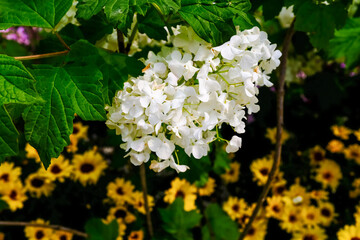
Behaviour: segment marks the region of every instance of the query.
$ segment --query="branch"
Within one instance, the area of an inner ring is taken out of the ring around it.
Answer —
[[[15,226],[34,227],[49,228],[55,230],[68,232],[73,234],[84,238],[88,238],[88,234],[81,232],[77,230],[72,229],[58,225],[51,225],[35,223],[26,222],[8,221],[0,221],[0,226]]]
[[[39,59],[48,58],[52,57],[59,56],[67,55],[69,52],[69,50],[64,50],[64,51],[49,53],[34,55],[26,56],[22,56],[14,57],[15,60],[30,60]]]
[[[140,172],[141,182],[143,193],[144,200],[146,213],[146,218],[148,230],[150,237],[152,238],[154,234],[153,232],[153,228],[150,213],[148,199],[147,194],[146,174],[145,165],[143,162],[140,167]]]
[[[70,47],[67,45],[58,32],[55,32],[56,35],[59,40],[64,47],[68,50],[70,50]]]
[[[282,137],[283,124],[284,100],[284,93],[285,95],[284,87],[286,71],[287,59],[289,47],[294,30],[294,26],[295,18],[291,25],[286,34],[283,44],[282,55],[281,59],[280,72],[277,94],[277,122],[276,145],[276,150],[273,164],[266,183],[259,197],[254,210],[240,237],[240,240],[243,240],[250,229],[252,224],[265,200],[271,186],[272,182],[275,177],[277,172],[280,165],[282,145],[281,139]]]
[[[117,29],[117,38],[119,53],[125,53],[124,39],[123,32],[122,34],[121,30]]]
[[[131,34],[128,40],[127,47],[126,45],[125,53],[128,54],[131,48],[132,43],[136,35],[138,28],[138,22],[136,22]]]

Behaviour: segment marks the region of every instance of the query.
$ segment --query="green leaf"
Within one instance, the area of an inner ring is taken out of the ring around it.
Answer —
[[[72,121],[76,112],[83,120],[105,120],[105,115],[104,104],[102,98],[102,94],[100,90],[101,85],[99,81],[102,76],[100,71],[90,66],[77,67],[73,66],[62,68],[57,68],[44,65],[36,67],[33,71],[38,80],[35,86],[46,103],[35,104],[25,109],[23,116],[25,123],[25,135],[26,139],[32,146],[36,148],[45,167],[49,165],[51,159],[59,156],[65,146],[69,144],[69,136],[73,130]]]
[[[219,2],[195,0],[183,0],[181,9],[179,11],[181,16],[194,30],[200,37],[216,46],[221,44],[230,39],[230,37],[236,33],[232,19],[237,16],[247,11],[252,7],[248,0],[237,0],[233,1],[227,0]]]
[[[281,10],[284,5],[284,0],[275,0],[277,1],[269,0],[264,0],[263,3],[263,15],[265,20],[270,20],[272,19],[279,14]]]
[[[102,98],[100,81],[102,78],[102,73],[98,69],[91,66],[85,66],[81,67],[75,66],[70,66],[64,68],[69,78],[69,82],[67,86],[66,93],[70,97],[72,104],[73,110],[84,120],[106,120],[106,113],[104,109],[104,103]],[[63,77],[66,77],[65,73]]]
[[[130,28],[133,20],[134,15],[136,12],[142,15],[145,15],[149,6],[147,0],[108,0],[105,6],[105,13],[109,22],[126,34],[128,29]]]
[[[71,7],[73,0],[61,0],[63,1],[53,0],[0,0],[0,29],[6,29],[13,26],[30,26],[48,28],[54,28],[56,25],[69,9]]]
[[[85,40],[81,40],[71,46],[71,50],[69,55],[67,61],[73,61],[82,66],[91,65],[96,68],[99,68],[102,73],[103,78],[101,80],[102,86],[103,84],[102,90],[103,98],[106,104],[111,104],[113,98],[118,90],[122,89],[124,81],[127,81],[129,75],[136,77],[141,74],[141,70],[145,67],[142,62],[139,61],[132,57],[130,57],[124,54],[110,53],[96,47]]]
[[[34,86],[35,80],[33,77],[22,64],[20,61],[18,61],[11,57],[4,55],[0,55],[0,105],[11,103],[16,103],[27,104],[39,101],[42,99],[38,95],[36,91]]]
[[[168,15],[171,13],[175,13],[180,9],[181,5],[181,0],[151,0],[149,1],[157,6],[155,7],[158,7],[163,15]]]
[[[166,25],[165,24],[158,13],[155,8],[151,8],[147,13],[145,16],[139,16],[138,19],[138,31],[141,33],[145,33],[151,38],[158,40],[166,40],[167,38],[167,33],[164,27]]]
[[[353,19],[348,19],[344,27],[341,29],[335,32],[335,37],[330,41],[329,52],[329,56],[335,58],[345,57],[346,68],[352,68],[356,66],[360,61],[360,18],[351,18]]]
[[[178,155],[180,160],[180,164],[183,164],[189,166],[190,168],[189,170],[179,174],[180,177],[185,179],[192,183],[195,183],[199,185],[202,185],[202,183],[206,182],[208,178],[208,173],[211,169],[211,164],[209,156],[202,157],[201,159],[197,159],[193,157],[189,157],[184,151],[183,149],[179,149]]]
[[[261,28],[260,24],[257,22],[254,16],[248,13],[242,12],[244,13],[240,13],[239,16],[235,17],[233,21],[235,26],[239,26],[240,30],[242,31],[244,30],[254,28],[252,27],[256,26],[260,28]]]
[[[51,159],[59,156],[65,146],[66,146],[70,143],[69,136],[73,130],[72,122],[74,117],[74,111],[72,108],[71,100],[66,93],[66,88],[70,81],[63,69],[43,65],[33,70],[33,74],[37,77],[36,87],[39,93],[45,101],[45,103],[39,104],[35,104],[26,108],[23,114],[23,118],[25,121],[25,127],[24,131],[26,139],[34,148],[36,148],[45,167],[49,166]]]
[[[118,224],[116,220],[114,220],[110,223],[108,224],[104,224],[102,220],[99,218],[93,218],[89,220],[88,220],[85,225],[85,230],[88,235],[89,235],[88,240],[115,240],[118,236]]]
[[[9,207],[7,203],[3,200],[0,199],[0,212],[3,210],[10,208]]]
[[[212,203],[206,208],[205,212],[205,216],[207,220],[208,224],[203,227],[202,230],[203,236],[203,240],[208,240],[212,239],[217,240],[235,240],[239,238],[240,233],[239,233],[237,224],[233,221],[231,219],[221,208],[218,204]]]
[[[164,230],[172,235],[175,239],[180,240],[192,240],[193,238],[192,233],[189,231],[195,226],[199,225],[202,215],[195,211],[195,210],[187,212],[184,209],[184,202],[182,198],[177,198],[168,208],[164,209],[159,209],[160,214],[163,222],[162,226]]]
[[[93,16],[100,12],[108,1],[109,0],[79,0],[79,1],[77,5],[77,13],[76,17],[78,18],[82,18],[86,20],[88,20]]]
[[[344,25],[347,15],[344,5],[340,3],[334,3],[330,5],[316,4],[311,1],[307,1],[301,5],[296,15],[295,29],[299,31],[310,32],[310,41],[314,47],[320,49],[328,47],[329,40],[334,36],[334,31]]]
[[[10,106],[13,104],[20,104],[24,105],[42,101],[35,89],[34,84],[35,81],[33,77],[20,62],[11,57],[0,55],[0,147],[1,151],[0,156],[0,162],[4,157],[18,154],[18,133],[7,110],[5,108],[4,104]]]
[[[231,161],[228,154],[225,150],[224,152],[223,144],[216,143],[215,159],[214,161],[213,170],[216,174],[220,175],[226,172],[227,169],[230,169],[230,165]]]
[[[0,150],[1,148],[0,157],[0,161],[6,157],[16,155],[18,152],[18,133],[8,113],[4,107],[5,106],[0,106]],[[1,203],[0,205],[0,211],[1,209]]]

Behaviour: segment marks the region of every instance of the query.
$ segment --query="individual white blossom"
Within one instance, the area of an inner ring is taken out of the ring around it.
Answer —
[[[272,86],[269,75],[280,63],[281,52],[267,40],[267,34],[256,27],[244,31],[240,31],[227,42],[217,47],[212,48],[210,44],[199,38],[192,29],[183,26],[175,29],[175,36],[171,38],[174,47],[165,47],[157,54],[150,52],[145,62],[144,74],[136,78],[130,78],[124,85],[123,90],[118,91],[111,106],[107,106],[108,115],[107,126],[121,135],[123,143],[120,147],[127,151],[131,162],[136,166],[148,161],[153,153],[156,157],[151,163],[150,168],[157,172],[169,167],[174,169],[178,172],[184,172],[189,168],[185,165],[181,165],[181,159],[177,158],[176,147],[182,148],[187,155],[199,159],[207,155],[210,150],[209,144],[216,140],[222,140],[228,143],[226,152],[236,152],[242,146],[242,139],[235,134],[230,141],[219,138],[218,130],[224,124],[230,125],[237,134],[245,133],[245,117],[260,110],[257,97],[260,86]]]
[[[291,6],[287,8],[285,7],[282,8],[278,16],[279,21],[280,25],[284,28],[289,28],[292,22],[295,17],[293,10],[293,5],[291,5]]]

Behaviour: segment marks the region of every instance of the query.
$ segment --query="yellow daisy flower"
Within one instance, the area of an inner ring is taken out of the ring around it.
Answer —
[[[47,170],[45,170],[48,176],[51,181],[59,180],[59,182],[64,182],[65,178],[69,178],[72,172],[72,167],[67,159],[66,161],[63,155],[60,155],[57,159],[53,158],[51,161],[51,163]]]
[[[175,201],[176,198],[179,197],[183,198],[184,202],[184,210],[186,211],[190,211],[196,209],[195,201],[197,196],[196,195],[197,190],[195,186],[194,186],[184,179],[175,178],[171,183],[171,188],[165,191],[164,202],[166,202],[170,204]]]
[[[273,195],[278,195],[282,196],[285,193],[286,189],[286,180],[284,179],[280,180],[282,181],[274,182],[272,185],[272,191]]]
[[[324,160],[320,165],[318,169],[316,169],[316,173],[315,180],[320,183],[321,183],[323,188],[326,189],[324,188],[330,187],[333,193],[334,192],[335,192],[339,184],[339,181],[342,177],[341,169],[339,165],[334,161],[330,160]]]
[[[349,197],[352,198],[357,198],[360,194],[360,178],[355,178],[352,184],[352,185],[354,188],[354,190],[349,191]]]
[[[29,240],[51,240],[51,237],[53,233],[53,230],[49,228],[37,227],[28,226],[24,228],[25,235],[28,239]],[[44,221],[43,219],[38,219],[35,221],[32,222],[35,223],[40,224],[44,224],[48,225],[49,223]]]
[[[226,172],[225,173],[221,175],[221,177],[224,181],[226,183],[233,183],[237,182],[239,178],[240,168],[240,163],[236,162],[232,162],[231,164],[230,162],[230,169],[226,170]]]
[[[40,157],[36,149],[33,147],[28,143],[27,142],[25,148],[26,154],[26,158],[31,159],[35,159],[36,162],[39,163],[41,162]]]
[[[232,220],[238,219],[242,217],[244,213],[244,212],[248,207],[248,206],[244,199],[230,196],[226,202],[224,202],[223,206],[223,210],[229,215]]]
[[[267,221],[262,219],[260,220],[258,220],[254,221],[251,227],[244,238],[244,240],[262,240],[264,239],[267,232]]]
[[[320,216],[321,224],[326,227],[330,226],[331,223],[336,215],[335,213],[335,209],[333,204],[329,202],[320,202],[319,204]]]
[[[72,153],[76,153],[78,150],[78,145],[77,147],[79,140],[79,139],[75,137],[75,136],[71,134],[69,137],[70,141],[70,144],[67,146],[66,147],[67,152]]]
[[[122,223],[129,224],[135,221],[136,219],[135,215],[134,215],[128,211],[127,210],[125,207],[121,206],[117,206],[117,207],[110,208],[109,213],[107,218],[107,222],[111,222],[112,220],[116,219],[119,225]]]
[[[346,159],[353,160],[355,160],[357,164],[359,164],[360,166],[360,145],[358,144],[353,144],[344,149],[344,154]]]
[[[84,187],[88,184],[96,184],[100,177],[103,172],[103,170],[107,168],[107,164],[102,155],[97,152],[97,148],[95,147],[91,150],[87,151],[83,154],[75,154],[72,161],[73,169],[73,179],[79,181]]]
[[[280,227],[284,230],[289,233],[295,232],[301,230],[303,226],[303,222],[300,212],[301,214],[301,209],[297,207],[287,206],[285,209],[284,213],[281,218]]]
[[[316,146],[310,149],[309,152],[310,164],[313,165],[317,165],[326,159],[325,156],[325,151],[321,146],[317,145]]]
[[[360,141],[360,129],[359,129],[355,131],[353,131],[354,136],[357,138],[357,141]]]
[[[14,167],[14,163],[4,162],[0,164],[0,194],[4,191],[6,191],[7,186],[13,182],[14,182],[18,181],[21,174],[21,168],[19,167]]]
[[[144,238],[144,232],[141,230],[137,230],[139,231],[132,231],[128,237],[128,240],[143,240]]]
[[[26,191],[21,182],[22,181],[15,181],[17,182],[12,182],[6,189],[3,193],[2,200],[6,201],[11,211],[15,211],[18,209],[22,209],[23,207],[23,202],[27,200]]]
[[[126,181],[125,179],[121,178],[116,178],[114,182],[110,182],[107,187],[107,196],[111,199],[118,205],[124,204],[126,202],[131,203],[132,199],[132,196],[134,188],[130,181]]]
[[[331,129],[334,135],[344,140],[348,140],[349,138],[349,136],[352,132],[353,131],[348,128],[344,126],[340,126],[334,125],[331,128]]]
[[[284,209],[284,205],[285,206],[281,196],[273,196],[267,198],[267,205],[265,209],[266,213],[266,217],[270,218],[271,217],[275,218],[276,219],[281,219]]]
[[[73,236],[73,234],[69,232],[61,231],[54,231],[53,236],[52,234],[51,240],[72,240]]]
[[[359,240],[360,238],[360,227],[355,225],[346,225],[344,228],[340,229],[337,233],[338,240]]]
[[[143,214],[146,214],[145,205],[144,201],[143,192],[137,191],[136,191],[132,193],[132,199],[131,203],[135,209],[139,212]],[[154,204],[154,199],[152,196],[148,195],[147,194],[149,209],[150,213],[151,212],[153,208]]]
[[[85,126],[80,122],[75,122],[77,123],[73,123],[73,133],[70,135],[74,135],[72,136],[78,139],[82,139],[87,140],[88,138],[87,139],[87,134],[89,126]]]
[[[52,191],[55,189],[55,185],[49,178],[46,173],[45,175],[40,169],[40,171],[30,174],[25,181],[26,189],[33,197],[39,198],[43,195],[47,197],[51,195]]]
[[[324,230],[318,227],[319,228],[305,228],[303,229],[299,232],[294,233],[293,238],[290,240],[325,240],[327,239],[327,235],[326,235]]]
[[[0,233],[0,240],[4,240],[5,238],[5,234],[1,232]]]
[[[285,196],[284,201],[286,201],[289,205],[300,206],[305,206],[309,204],[310,202],[310,194],[307,192],[305,187],[301,186],[299,182],[297,180],[296,183],[292,185],[291,185],[289,190],[285,191]]]
[[[310,192],[310,197],[315,200],[328,200],[328,198],[329,192],[322,190],[314,190]]]
[[[320,214],[320,210],[314,206],[305,206],[307,207],[303,207],[301,212],[303,221],[305,225],[312,227],[314,227],[320,224],[321,219]]]
[[[332,153],[340,153],[342,152],[344,148],[344,144],[341,141],[334,139],[330,141],[327,146],[326,149]]]
[[[275,128],[267,128],[266,131],[265,137],[269,139],[271,143],[272,144],[276,144],[276,137],[277,127],[273,127]],[[282,144],[287,141],[290,137],[290,134],[284,129],[283,129],[281,138],[281,142]]]
[[[265,157],[263,158],[257,159],[252,162],[250,166],[250,169],[253,175],[253,181],[256,181],[259,186],[261,186],[265,184],[267,180],[272,167],[273,161],[272,159]]]
[[[355,221],[357,226],[360,226],[360,206],[357,206],[356,208],[356,212],[354,214]]]
[[[210,177],[209,176],[208,180],[204,186],[198,188],[198,192],[200,196],[210,196],[214,191],[216,186],[215,179],[214,179]]]

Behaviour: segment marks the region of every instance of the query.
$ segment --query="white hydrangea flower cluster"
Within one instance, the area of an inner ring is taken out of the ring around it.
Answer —
[[[208,144],[218,139],[228,142],[226,152],[235,152],[241,147],[242,141],[240,137],[234,135],[230,141],[221,138],[217,132],[223,123],[230,125],[236,133],[244,133],[246,115],[259,111],[258,100],[256,96],[259,92],[258,87],[263,85],[272,86],[268,76],[280,63],[279,59],[281,52],[276,49],[276,45],[270,43],[265,32],[260,31],[257,27],[237,33],[227,42],[220,46],[212,48],[210,44],[199,38],[192,29],[182,26],[176,32],[172,40],[174,48],[163,47],[160,53],[156,54],[150,52],[145,63],[147,67],[143,70],[144,75],[134,78],[130,78],[124,85],[123,90],[117,92],[112,106],[107,106],[108,115],[107,126],[122,136],[123,143],[120,147],[127,151],[131,161],[134,165],[139,165],[150,160],[150,153],[155,153],[159,160],[153,160],[150,167],[155,171],[160,171],[169,166],[179,172],[184,172],[189,168],[184,165],[180,165],[175,148],[176,145],[184,149],[187,155],[198,159],[207,155],[210,149]],[[174,156],[178,159],[175,163]]]

